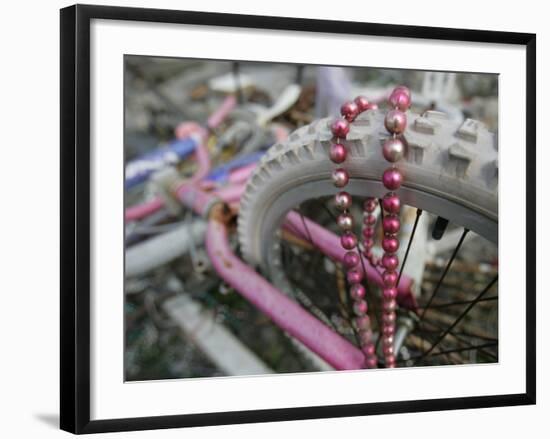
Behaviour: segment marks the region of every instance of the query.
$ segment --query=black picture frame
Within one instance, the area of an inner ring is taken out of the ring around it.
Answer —
[[[118,7],[75,5],[61,10],[60,30],[61,132],[61,273],[61,278],[60,423],[63,430],[75,433],[91,433],[151,429],[338,417],[536,404],[536,315],[536,260],[536,186],[536,34],[473,30],[290,18]],[[90,116],[90,22],[94,19],[117,20],[283,30],[454,41],[513,44],[526,46],[526,119],[527,171],[526,214],[527,218],[526,239],[526,387],[526,393],[488,396],[307,407],[216,413],[189,414],[121,419],[90,420]]]

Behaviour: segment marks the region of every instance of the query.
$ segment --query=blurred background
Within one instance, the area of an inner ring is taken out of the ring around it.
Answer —
[[[352,96],[363,95],[382,106],[396,84],[406,84],[413,92],[413,111],[420,113],[429,110],[442,111],[458,123],[468,118],[481,119],[493,133],[498,129],[498,75],[299,65],[125,56],[125,204],[127,208],[152,201],[158,192],[155,176],[166,165],[174,166],[184,175],[193,175],[197,170],[195,161],[186,159],[195,151],[193,136],[201,128],[208,133],[207,146],[212,166],[205,180],[214,186],[239,178],[239,171],[256,163],[269,146],[285,139],[294,130],[318,118],[338,114],[341,104]],[[127,381],[259,373],[284,373],[321,370],[322,366],[266,317],[219,279],[209,262],[201,242],[204,224],[188,212],[183,212],[173,205],[142,216],[138,213],[126,221],[125,330],[125,374]],[[446,297],[456,299],[460,297],[464,282],[481,283],[496,270],[497,250],[482,240],[472,239],[463,246],[461,262],[445,286]],[[433,285],[452,247],[439,244],[426,264],[422,279],[423,287]],[[498,333],[498,308],[495,301],[480,306],[483,317],[477,330],[480,337],[495,339]],[[166,248],[161,257],[155,256],[154,238]],[[493,355],[486,358],[470,358],[469,362],[493,361]],[[186,245],[178,245],[178,238],[185,240]]]

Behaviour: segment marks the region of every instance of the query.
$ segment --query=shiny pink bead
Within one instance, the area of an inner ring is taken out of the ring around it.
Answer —
[[[350,208],[352,204],[352,198],[351,196],[348,192],[342,191],[335,195],[335,203],[336,207],[340,210],[346,210]]]
[[[387,236],[383,238],[382,243],[382,247],[386,252],[391,253],[396,253],[399,248],[399,241],[396,237],[392,236]]]
[[[393,346],[389,345],[385,345],[387,346],[383,346],[383,350],[384,356],[386,356],[390,355],[394,353],[394,349]]]
[[[394,91],[400,91],[404,93],[410,98],[411,98],[411,92],[409,88],[403,85],[398,85],[400,86],[395,87]]]
[[[399,197],[395,194],[391,193],[387,193],[384,197],[382,201],[382,206],[385,211],[391,214],[395,214],[399,213],[401,203]]]
[[[375,353],[375,348],[374,344],[370,343],[363,347],[363,352],[368,356],[373,356]]]
[[[382,319],[383,323],[389,325],[395,324],[396,316],[395,312],[391,312],[387,313],[384,313]]]
[[[367,313],[368,307],[367,302],[363,300],[359,300],[354,303],[353,307],[354,311],[357,316],[361,316]]]
[[[369,103],[368,108],[366,109],[371,110],[377,110],[379,108],[377,104],[375,103]]]
[[[356,117],[359,113],[359,108],[356,102],[351,101],[343,104],[340,111],[342,115],[348,122],[352,122]]]
[[[365,96],[357,96],[354,100],[355,104],[357,105],[359,113],[360,112],[364,112],[364,111],[368,110],[369,103]]]
[[[365,201],[364,206],[364,210],[367,212],[371,213],[376,209],[377,203],[375,198],[369,198]]]
[[[363,299],[365,296],[366,292],[364,287],[362,284],[356,283],[358,284],[352,284],[350,288],[350,296],[355,300]]]
[[[398,265],[398,259],[396,255],[392,254],[384,254],[382,258],[382,266],[388,270],[392,271],[396,269]]]
[[[341,237],[341,244],[343,248],[347,250],[351,250],[355,248],[357,245],[357,237],[353,233],[348,231],[344,233]]]
[[[382,225],[383,229],[385,233],[390,234],[396,234],[399,232],[400,226],[400,222],[399,218],[395,215],[387,215],[383,218]]]
[[[345,253],[343,260],[344,265],[345,265],[347,269],[355,267],[360,261],[360,259],[358,253],[353,251],[349,251]]]
[[[393,325],[383,325],[382,330],[383,335],[386,336],[391,336],[395,334],[395,326]]]
[[[393,312],[395,311],[397,307],[397,302],[393,299],[391,299],[387,300],[387,299],[383,301],[383,311],[386,312]]]
[[[397,169],[393,168],[389,168],[384,171],[382,178],[383,185],[390,190],[397,190],[401,186],[403,179],[401,172]]]
[[[383,293],[383,299],[386,300],[392,300],[396,299],[398,293],[397,289],[392,287],[393,288],[384,288]]]
[[[410,107],[411,101],[410,93],[405,92],[402,88],[396,88],[391,94],[388,101],[390,106],[394,108],[397,108],[402,111],[406,111]]]
[[[348,213],[341,213],[337,218],[337,223],[340,228],[341,229],[347,231],[347,230],[351,230],[353,227],[353,217]]]
[[[368,357],[366,361],[366,367],[370,369],[376,368],[377,366],[377,361],[376,357]]]
[[[384,122],[385,126],[389,133],[396,134],[402,134],[405,130],[407,123],[407,119],[405,113],[399,110],[390,110],[386,115]]]
[[[382,150],[383,155],[386,160],[392,163],[394,163],[398,161],[404,156],[405,146],[402,140],[398,138],[389,138],[384,142]]]
[[[350,130],[350,126],[348,121],[344,119],[335,119],[331,125],[331,131],[334,136],[334,137],[339,138],[345,139]]]
[[[397,284],[398,274],[394,271],[384,271],[383,275],[382,275],[384,286],[389,287],[393,287]]]
[[[373,226],[375,223],[376,225],[376,216],[372,215],[373,214],[369,214],[365,216],[363,222],[366,226]]]
[[[363,332],[371,327],[370,326],[370,319],[368,315],[363,315],[365,316],[361,316],[354,319],[355,325],[356,323],[357,328]]]
[[[335,143],[331,145],[329,154],[331,161],[337,164],[344,162],[347,156],[347,152],[346,148],[343,144],[339,143]]]
[[[347,279],[349,284],[353,284],[360,283],[363,279],[363,271],[357,268],[351,268],[347,273]]]
[[[392,336],[383,336],[382,341],[384,346],[385,345],[389,345],[393,346],[394,342],[394,337]]]
[[[332,179],[335,186],[339,188],[346,186],[349,180],[349,176],[346,170],[342,168],[336,168],[332,173]]]
[[[366,239],[374,238],[375,232],[374,228],[370,227],[365,227],[362,231],[363,237]]]
[[[387,368],[394,368],[396,364],[395,354],[387,354],[389,355],[385,356],[385,364]]]
[[[363,252],[363,254],[369,261],[373,258],[373,254],[372,249],[366,248],[365,248]],[[375,265],[377,264],[372,264]]]

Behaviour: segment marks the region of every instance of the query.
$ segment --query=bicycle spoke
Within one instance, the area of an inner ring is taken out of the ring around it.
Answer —
[[[472,303],[471,299],[470,301],[458,301],[439,304],[433,305],[433,303],[430,307],[430,309],[435,309],[444,308],[461,305],[464,305]],[[479,302],[482,302],[498,300],[498,296],[490,296],[492,297],[488,297],[480,299]],[[418,309],[422,309],[426,307],[427,306],[419,306]]]
[[[432,350],[444,339],[468,313],[479,301],[491,288],[495,284],[498,279],[498,275],[493,278],[493,279],[478,295],[475,300],[473,300],[455,320],[439,337],[437,341],[422,355],[420,359],[424,358],[429,355]]]
[[[403,260],[398,277],[397,284],[398,286],[402,275],[404,271],[405,266],[409,253],[415,234],[419,220],[420,217],[422,213],[422,209],[417,209],[416,214],[415,222],[414,223],[413,228],[409,237],[407,248],[404,256]]]
[[[498,343],[494,342],[489,342],[491,343],[486,343],[478,345],[474,345],[462,348],[458,348],[440,351],[435,353],[431,354],[431,357],[435,356],[446,355],[452,353],[467,352],[465,351],[478,350],[498,346]],[[403,362],[412,360],[414,361],[422,358],[422,356],[418,356],[416,357],[411,357],[410,359],[402,361]]]
[[[451,330],[447,334],[455,338],[459,343],[463,343],[467,346],[472,346],[472,343],[468,340],[464,338],[463,334],[458,333]],[[480,350],[481,352],[497,361],[497,357],[491,353],[483,350]],[[444,331],[444,328],[434,322],[429,323],[440,330],[436,334],[440,334],[443,329]],[[496,339],[492,341],[499,341]]]
[[[422,351],[421,347],[423,346],[426,341],[431,344],[435,340],[430,337],[427,337],[427,334],[421,335],[423,331],[419,331],[415,334],[410,333],[406,340],[406,344],[411,345],[414,349],[418,349]],[[451,352],[451,354],[445,354],[444,356],[446,361],[450,364],[457,364],[453,360],[454,356]],[[431,337],[435,333],[430,333]]]
[[[464,337],[475,338],[482,340],[491,341],[498,341],[498,338],[477,334],[473,332],[469,332],[463,327],[462,330],[458,332],[456,331],[451,331],[452,334]],[[434,333],[440,334],[445,327],[438,324],[434,321],[430,320],[423,321],[437,329],[432,331],[431,332]],[[424,328],[424,329],[419,328],[420,331],[424,330],[428,332],[430,331]],[[468,329],[473,329],[472,327]]]
[[[462,327],[460,331],[453,331],[453,333],[466,337],[484,340],[497,341],[498,339],[486,333],[478,328],[473,326],[469,324],[466,328]],[[449,318],[444,320],[435,319],[426,317],[424,320],[425,325],[429,325],[439,330],[439,333],[452,324],[456,316],[454,317],[449,316]],[[433,309],[430,313],[434,311]]]
[[[480,335],[468,333],[467,333],[463,331],[459,332],[455,332],[455,334],[467,337],[473,337],[477,338],[481,340],[489,341],[498,342],[498,338],[492,337],[488,337]]]
[[[464,228],[464,230],[445,268],[425,307],[424,308],[422,313],[420,317],[420,323],[423,319],[427,310],[428,310],[434,298],[437,294],[441,285],[458,253],[459,250],[466,236],[469,231],[468,229]]]

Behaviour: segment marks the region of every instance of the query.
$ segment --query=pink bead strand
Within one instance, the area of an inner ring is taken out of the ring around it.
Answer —
[[[365,297],[366,293],[365,288],[362,284],[363,278],[363,272],[359,267],[360,257],[357,251],[358,240],[352,230],[354,223],[353,218],[349,211],[352,204],[352,199],[350,194],[342,189],[349,183],[349,173],[342,167],[336,167],[332,173],[332,179],[335,186],[341,190],[334,197],[336,207],[340,212],[337,218],[337,224],[342,233],[340,239],[342,247],[347,250],[343,262],[346,272],[346,277],[350,287],[349,292],[353,302],[354,322],[362,350],[365,356],[365,368],[377,368],[377,361],[368,312],[368,304]],[[330,127],[335,140],[330,147],[329,156],[331,161],[337,165],[344,163],[347,157],[347,149],[341,141],[345,140],[350,130],[350,125],[360,113],[369,109],[370,105],[365,97],[358,97],[354,101],[346,102],[341,108],[341,113],[343,118],[334,120]]]
[[[382,227],[384,234],[382,245],[384,252],[381,262],[383,269],[382,275],[384,286],[382,297],[382,328],[381,332],[383,353],[386,367],[391,368],[396,367],[396,352],[394,352],[394,341],[396,314],[396,300],[397,292],[396,285],[398,277],[397,270],[399,263],[396,253],[399,249],[399,241],[397,236],[400,229],[399,213],[401,205],[399,197],[394,191],[401,187],[403,180],[403,175],[394,165],[403,157],[405,150],[405,145],[402,139],[398,137],[404,133],[407,125],[407,118],[405,113],[411,105],[411,95],[409,89],[403,86],[399,86],[394,89],[388,100],[389,105],[392,109],[387,113],[384,122],[386,129],[392,136],[385,141],[382,150],[383,157],[393,165],[383,173],[382,182],[385,188],[389,190],[382,199],[382,207],[386,213],[382,222]]]

